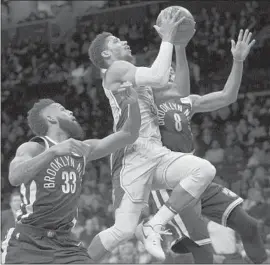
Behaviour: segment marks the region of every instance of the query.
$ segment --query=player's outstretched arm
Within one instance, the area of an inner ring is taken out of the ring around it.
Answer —
[[[53,151],[49,149],[45,151],[44,147],[38,143],[34,142],[28,142],[21,145],[17,150],[15,158],[11,161],[9,169],[9,180],[12,186],[16,186],[20,185],[29,181],[35,177],[40,170],[40,168],[48,163],[53,156]]]
[[[107,72],[106,77],[105,83],[109,90],[114,90],[113,86],[117,86],[121,83],[127,81],[131,82],[136,86],[145,86],[147,85],[155,87],[156,86],[163,86],[168,82],[169,78],[169,72],[172,60],[173,46],[172,42],[173,42],[176,32],[178,25],[184,21],[185,17],[179,20],[178,19],[179,11],[171,18],[166,18],[160,28],[155,25],[155,28],[162,38],[162,41],[158,55],[151,67],[136,67],[132,64],[128,62],[124,61],[118,61],[114,62]]]
[[[108,155],[115,152],[119,149],[123,148],[128,145],[134,143],[137,139],[139,135],[139,132],[141,124],[141,120],[140,109],[138,103],[137,93],[130,84],[126,88],[127,98],[126,98],[129,108],[128,113],[128,117],[120,131],[114,133],[102,139],[90,139],[83,142],[90,146],[91,151],[88,157],[88,160],[95,160]]]
[[[195,95],[190,96],[193,103],[193,113],[200,112],[207,112],[217,110],[233,103],[237,100],[238,93],[240,88],[243,71],[243,63],[249,53],[250,49],[254,44],[256,40],[251,40],[252,32],[251,34],[247,28],[245,31],[241,30],[240,31],[236,45],[233,40],[231,41],[232,45],[231,51],[233,56],[233,63],[231,71],[223,90],[222,91],[210,93],[203,96]]]

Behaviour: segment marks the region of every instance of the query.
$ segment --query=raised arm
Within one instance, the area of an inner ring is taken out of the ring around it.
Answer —
[[[120,130],[102,139],[90,139],[83,142],[87,144],[91,147],[91,152],[88,156],[89,160],[94,160],[108,155],[115,152],[119,149],[123,148],[128,145],[134,143],[137,139],[139,135],[139,132],[141,124],[141,118],[140,111],[137,99],[137,94],[131,86],[127,86],[126,88],[128,96],[127,100],[129,104],[128,107],[128,117],[124,124]]]
[[[107,72],[106,77],[106,84],[110,87],[113,83],[117,86],[121,83],[127,81],[131,82],[136,86],[163,86],[168,82],[173,50],[173,42],[176,32],[177,27],[184,21],[184,17],[177,21],[180,10],[171,18],[164,19],[161,27],[154,26],[159,34],[162,38],[162,41],[158,55],[151,67],[136,67],[132,64],[128,62],[124,61],[118,61],[114,62]]]
[[[183,45],[175,45],[176,57],[176,67],[174,84],[173,85],[178,92],[181,97],[186,97],[190,95],[190,75],[188,63],[186,55],[186,47],[183,43]]]
[[[10,164],[9,171],[9,180],[12,186],[16,186],[20,185],[29,181],[34,178],[39,171],[41,167],[45,165],[52,159],[53,155],[53,151],[50,149],[44,151],[44,147],[38,143],[34,142],[28,142],[21,145],[17,150],[15,157]]]
[[[178,38],[178,42],[175,46],[176,58],[176,65],[175,78],[173,86],[181,97],[186,97],[190,95],[190,75],[188,63],[186,55],[186,47],[193,36],[194,36],[195,32],[194,28],[195,22],[191,20],[187,20],[190,24],[190,30],[188,36],[186,33],[182,40],[180,35]]]
[[[231,71],[223,90],[221,91],[210,93],[203,96],[195,95],[190,96],[192,101],[193,107],[193,114],[197,112],[205,112],[214,111],[234,103],[237,99],[238,94],[241,83],[242,76],[243,72],[243,63],[249,53],[250,49],[255,44],[255,39],[250,42],[252,34],[247,29],[244,34],[243,30],[240,31],[236,45],[233,40],[231,41],[232,45],[231,51],[233,56],[233,63]]]

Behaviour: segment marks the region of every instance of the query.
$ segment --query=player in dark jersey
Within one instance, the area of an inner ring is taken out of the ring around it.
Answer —
[[[233,40],[231,50],[234,60],[231,72],[223,90],[202,96],[196,95],[190,95],[190,86],[189,73],[185,51],[185,44],[175,46],[176,52],[176,74],[174,82],[169,83],[166,90],[161,90],[153,89],[155,98],[155,102],[158,108],[158,115],[161,135],[163,144],[167,147],[174,151],[186,153],[192,153],[194,150],[190,121],[194,113],[215,111],[236,101],[241,82],[243,67],[243,63],[255,41],[251,41],[251,32],[241,30],[239,34],[237,44]],[[239,205],[243,200],[231,191],[217,184],[211,183],[201,197],[201,214],[211,220],[235,230],[241,237],[247,256],[255,263],[261,263],[265,261],[267,257],[259,231],[258,222],[248,215]],[[176,240],[172,245],[172,250],[177,253],[192,252],[196,263],[213,263],[213,251],[209,244],[211,243],[207,229],[207,223],[200,215],[196,215],[196,208],[188,207],[183,211],[181,215],[174,218],[171,222],[171,226],[174,227]],[[157,207],[160,208],[170,196],[170,191],[162,190],[164,191],[153,191],[152,194]],[[190,239],[185,235],[189,235]]]
[[[81,141],[83,133],[82,128],[77,122],[71,111],[66,110],[63,106],[49,99],[43,99],[36,103],[28,114],[28,123],[36,137],[21,145],[18,149],[15,157],[10,164],[9,180],[12,185],[19,186],[22,199],[21,213],[19,214],[15,228],[10,229],[3,244],[2,263],[92,263],[87,251],[79,242],[72,238],[71,229],[76,222],[78,202],[85,170],[86,163],[105,156],[132,143],[137,139],[140,126],[140,112],[135,91],[131,87],[128,91],[119,92],[129,106],[129,117],[119,131],[103,139],[94,139]]]

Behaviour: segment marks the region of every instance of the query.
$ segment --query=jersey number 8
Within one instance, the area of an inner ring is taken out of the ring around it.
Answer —
[[[174,113],[175,128],[177,132],[181,132],[182,130],[182,124],[180,115],[178,113]]]
[[[72,172],[63,171],[62,174],[62,178],[65,182],[64,186],[63,184],[62,187],[62,191],[65,193],[75,193],[76,189],[76,173],[72,171]]]

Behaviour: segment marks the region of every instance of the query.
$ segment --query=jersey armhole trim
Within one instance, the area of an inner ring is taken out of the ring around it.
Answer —
[[[191,105],[191,109],[192,107],[192,101],[190,97],[191,96],[186,96],[188,97],[180,97],[180,102],[185,103],[187,103]]]
[[[30,139],[31,142],[37,142],[39,141],[35,141],[39,139],[43,140],[43,141],[45,145],[45,150],[49,149],[49,145],[48,140],[44,137],[40,136],[36,136]]]

